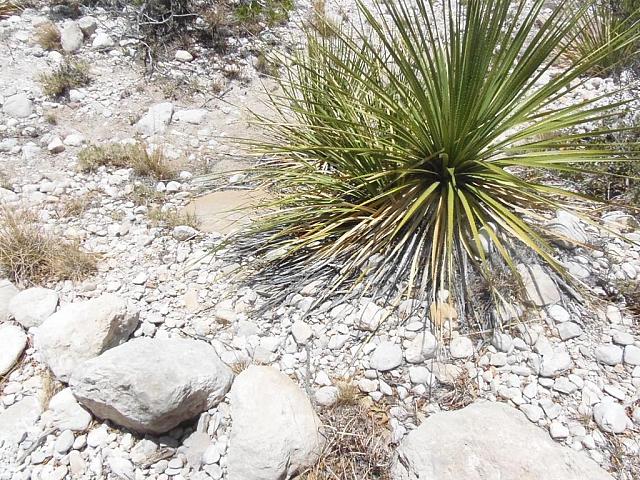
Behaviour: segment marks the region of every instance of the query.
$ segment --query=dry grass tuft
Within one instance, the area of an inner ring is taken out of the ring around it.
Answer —
[[[132,191],[129,195],[129,199],[137,206],[145,205],[147,206],[151,204],[159,203],[164,197],[164,193],[156,190],[154,186],[143,183],[135,184]]]
[[[188,212],[183,212],[172,209],[163,209],[158,207],[150,210],[148,214],[148,217],[154,226],[159,226],[172,228],[185,225],[196,229],[200,226],[200,222],[195,214]]]
[[[40,402],[42,406],[43,410],[47,410],[50,401],[53,396],[63,389],[63,385],[57,380],[49,368],[46,368],[41,374],[42,389],[40,393]]]
[[[379,417],[366,406],[357,401],[354,403],[343,403],[331,408],[322,410],[319,415],[323,424],[323,433],[326,438],[325,447],[317,464],[308,471],[302,474],[300,478],[304,480],[391,480],[390,467],[392,452],[390,446],[390,434],[384,422],[379,421]],[[346,398],[352,399],[350,395]]]
[[[90,83],[91,79],[88,64],[78,61],[72,61],[67,59],[50,73],[42,73],[39,78],[44,94],[50,97],[58,99],[68,96],[70,90],[84,86]]]
[[[148,153],[145,144],[127,144],[111,143],[103,145],[91,145],[82,150],[78,156],[78,165],[80,170],[84,172],[96,171],[99,166],[112,166],[118,168],[132,168],[135,174],[144,177],[149,177],[158,180],[171,178],[176,174],[166,160],[161,148],[154,149],[152,153]]]
[[[362,396],[357,386],[351,381],[347,379],[341,379],[343,380],[337,380],[335,384],[338,390],[337,406],[343,406],[356,405]]]
[[[97,197],[95,192],[89,192],[81,196],[75,197],[69,197],[61,202],[57,211],[60,218],[77,217],[81,215],[92,207]]]
[[[6,18],[16,13],[21,9],[20,5],[16,2],[8,0],[0,0],[0,19]]]
[[[61,42],[61,35],[59,30],[53,22],[45,22],[37,27],[35,34],[35,40],[37,44],[41,46],[44,50],[53,51],[53,50],[58,51],[62,49]]]
[[[443,409],[448,410],[456,410],[464,408],[474,402],[478,396],[478,390],[477,385],[472,378],[470,378],[467,371],[463,369],[463,371],[456,378],[453,384],[448,391],[438,398],[438,402]]]
[[[87,277],[96,271],[97,257],[93,254],[82,251],[77,243],[63,242],[58,237],[48,233],[37,223],[34,215],[27,212],[15,212],[5,209],[0,211],[0,270],[13,281],[22,284],[37,284],[48,281],[57,280],[77,280]]]

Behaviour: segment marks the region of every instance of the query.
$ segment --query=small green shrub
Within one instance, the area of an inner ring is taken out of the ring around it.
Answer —
[[[127,144],[111,143],[103,145],[90,145],[78,153],[78,166],[81,171],[86,172],[94,171],[101,166],[112,166],[118,168],[132,168],[136,175],[153,178],[157,180],[167,179],[173,177],[174,172],[165,159],[162,149],[158,148],[154,149],[152,153],[148,153],[145,144]]]
[[[89,73],[89,65],[83,62],[65,59],[65,61],[57,67],[50,73],[44,73],[40,75],[39,80],[42,86],[44,94],[52,98],[60,99],[58,98],[68,97],[69,91],[89,84],[91,80]]]

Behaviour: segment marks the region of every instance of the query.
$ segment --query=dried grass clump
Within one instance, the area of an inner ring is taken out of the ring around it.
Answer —
[[[60,205],[57,211],[58,215],[62,218],[77,217],[81,215],[89,209],[94,203],[96,199],[96,192],[89,192],[85,194],[77,197],[70,197],[64,200]]]
[[[37,27],[35,34],[35,42],[45,50],[51,51],[55,50],[56,51],[61,50],[61,35],[59,30],[53,22],[45,22]]]
[[[111,143],[103,145],[91,145],[82,150],[78,156],[78,165],[81,171],[86,172],[96,171],[99,166],[111,166],[119,168],[132,168],[135,174],[144,177],[149,177],[158,180],[173,178],[175,171],[168,165],[161,148],[156,148],[149,154],[144,144],[125,144]]]
[[[6,18],[16,13],[20,10],[20,6],[17,2],[6,0],[0,0],[0,19]]]
[[[50,73],[44,73],[40,75],[39,80],[42,86],[43,92],[49,97],[58,99],[68,96],[70,90],[84,86],[90,83],[89,66],[85,62],[75,61],[71,61],[67,59]]]
[[[148,217],[155,226],[159,226],[171,228],[179,226],[188,226],[196,229],[200,226],[200,222],[198,218],[195,214],[188,212],[184,212],[172,209],[153,208],[148,212]]]
[[[326,438],[325,447],[317,464],[308,471],[302,474],[300,478],[304,480],[391,480],[390,463],[392,454],[390,446],[390,434],[382,421],[365,405],[358,401],[354,403],[339,403],[335,407],[323,410],[319,413],[323,426],[323,433]]]
[[[82,251],[77,243],[62,241],[57,237],[48,233],[37,223],[34,215],[28,212],[13,212],[5,208],[0,211],[0,270],[13,281],[22,284],[39,284],[47,281],[64,280],[77,280],[87,277],[96,271],[97,261],[96,255]]]

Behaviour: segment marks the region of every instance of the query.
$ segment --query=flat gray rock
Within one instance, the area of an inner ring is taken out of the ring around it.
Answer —
[[[556,304],[560,301],[561,297],[560,291],[549,275],[547,274],[541,266],[536,264],[530,265],[518,264],[517,269],[524,284],[527,300],[535,306],[544,306]]]
[[[30,116],[32,112],[32,102],[25,94],[19,93],[6,98],[3,107],[3,111],[5,114],[15,118],[25,118]]]
[[[398,455],[393,468],[397,480],[478,480],[482,479],[519,480],[613,480],[613,477],[582,452],[576,452],[553,441],[547,432],[532,424],[523,413],[503,403],[482,402],[474,404],[461,410],[435,414],[426,420],[416,429],[407,435],[398,448]]]
[[[74,368],[86,360],[96,357],[106,350],[125,342],[138,325],[138,313],[129,310],[125,301],[121,297],[111,294],[105,294],[94,299],[70,304],[63,307],[44,321],[38,328],[34,337],[34,345],[56,377],[63,382],[67,382]]]
[[[229,367],[221,361],[213,347],[205,342],[187,339],[153,339],[141,337],[106,351],[101,355],[83,363],[75,369],[69,383],[72,390],[79,402],[97,416],[139,432],[160,434],[218,404],[231,386],[233,375]]]

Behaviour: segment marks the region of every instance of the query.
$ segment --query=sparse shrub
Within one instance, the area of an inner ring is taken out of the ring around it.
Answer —
[[[190,212],[184,212],[174,209],[162,208],[158,207],[150,210],[148,214],[148,217],[154,225],[170,228],[183,225],[198,229],[200,223],[196,215]]]
[[[78,217],[88,210],[93,204],[96,199],[96,192],[89,192],[83,195],[69,198],[62,201],[58,210],[58,215],[63,218],[70,217]]]
[[[140,176],[153,178],[158,180],[171,178],[175,173],[167,162],[161,148],[156,148],[149,154],[145,145],[140,143],[128,144],[111,143],[103,145],[91,145],[83,149],[78,156],[78,165],[80,170],[84,172],[94,171],[101,166],[112,166],[118,168],[132,168],[134,173]]]
[[[256,60],[255,67],[258,72],[264,75],[271,77],[277,77],[279,74],[279,64],[276,60],[269,58],[265,52],[262,51],[257,54]]]
[[[164,196],[163,192],[158,192],[153,186],[145,183],[141,183],[135,185],[129,197],[135,205],[148,205],[160,202]]]
[[[35,34],[35,41],[45,50],[61,50],[61,35],[59,30],[53,22],[45,22],[37,27]]]
[[[390,434],[383,421],[365,404],[356,402],[339,404],[334,407],[321,410],[319,416],[322,423],[322,431],[326,440],[324,448],[317,464],[299,477],[303,480],[363,479],[388,480],[392,479],[390,469],[392,450],[390,443]]]
[[[583,175],[596,163],[627,160],[627,152],[615,143],[608,151],[586,145],[586,139],[604,139],[613,129],[593,129],[588,122],[621,111],[629,101],[602,108],[599,99],[574,100],[572,87],[608,53],[603,50],[578,59],[541,86],[536,81],[554,65],[554,55],[584,17],[584,9],[565,11],[561,5],[543,19],[538,16],[546,0],[470,0],[465,10],[451,1],[436,6],[427,0],[385,0],[373,7],[357,4],[367,25],[343,29],[328,37],[309,30],[307,48],[285,62],[280,92],[271,98],[276,115],[257,117],[267,129],[267,139],[252,142],[257,152],[271,158],[254,170],[254,179],[278,197],[269,210],[247,230],[227,240],[240,259],[248,255],[258,258],[251,281],[261,286],[273,285],[266,308],[298,291],[312,279],[325,281],[327,287],[316,304],[345,291],[393,303],[407,297],[433,303],[445,294],[457,312],[462,328],[495,326],[500,318],[478,314],[475,292],[479,283],[488,291],[494,308],[515,302],[523,288],[516,266],[521,263],[539,262],[548,273],[573,286],[574,281],[556,258],[556,250],[544,232],[543,216],[551,217],[562,208],[591,223],[598,218],[574,207],[585,198],[579,193],[544,183],[544,172],[567,171]],[[628,31],[611,40],[610,49],[622,48],[640,36],[639,30]],[[493,288],[494,271],[510,272],[510,288]]]
[[[60,99],[58,98],[68,97],[69,91],[89,84],[91,80],[89,73],[89,65],[83,62],[66,59],[50,73],[43,73],[39,78],[44,94],[50,97]]]
[[[61,241],[60,237],[47,233],[37,222],[35,216],[27,212],[15,212],[5,209],[0,212],[0,270],[13,281],[22,284],[36,284],[53,280],[78,280],[86,277],[96,272],[97,257],[80,249],[77,243]]]
[[[58,122],[56,114],[52,112],[47,112],[45,115],[45,120],[48,124],[53,125],[57,125]]]

